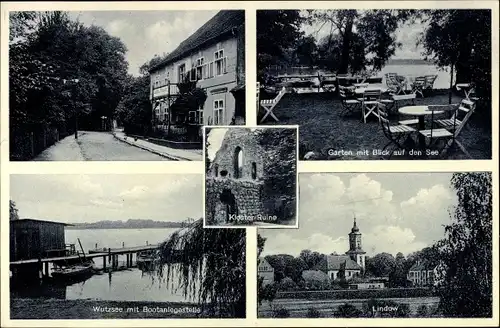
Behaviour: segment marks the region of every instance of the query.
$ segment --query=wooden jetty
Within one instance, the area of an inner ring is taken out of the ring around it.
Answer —
[[[81,253],[74,255],[51,257],[23,260],[11,261],[10,266],[14,277],[17,271],[23,271],[23,267],[36,266],[43,276],[48,277],[49,275],[49,263],[60,263],[76,261],[80,261],[83,254],[88,259],[92,259],[101,257],[103,260],[103,269],[106,269],[107,263],[111,263],[111,268],[118,268],[118,255],[126,255],[126,267],[132,267],[134,254],[135,254],[137,258],[137,253],[145,251],[157,250],[161,246],[158,244],[155,245],[148,245],[131,247],[115,248],[109,248],[107,252],[82,254]]]

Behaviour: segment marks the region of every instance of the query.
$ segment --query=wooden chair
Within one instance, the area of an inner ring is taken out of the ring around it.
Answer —
[[[361,104],[362,108],[363,121],[366,123],[366,118],[371,114],[372,114],[378,117],[378,106],[382,103],[380,102],[381,96],[381,90],[379,89],[374,89],[372,90],[368,89],[364,91],[363,95],[363,99]]]
[[[383,153],[389,146],[393,145],[395,146],[389,155],[389,160],[394,152],[399,149],[405,149],[404,144],[400,142],[405,140],[417,131],[410,126],[399,124],[401,125],[392,125],[389,119],[388,113],[384,104],[380,103],[378,107],[377,106],[379,121],[382,129],[385,136],[389,141],[382,150]]]
[[[456,145],[468,158],[472,158],[471,156],[465,148],[457,139],[458,135],[465,126],[465,125],[473,111],[473,109],[469,110],[465,116],[461,121],[457,119],[458,114],[457,112],[463,103],[458,104],[446,105],[437,105],[429,106],[429,108],[432,112],[431,118],[433,123],[430,129],[418,131],[418,132],[430,140],[429,147],[436,145],[440,141],[444,141],[444,146],[440,149],[438,148],[440,156],[444,154]],[[449,121],[443,120],[447,123],[442,122],[440,125],[444,123],[449,127],[447,128],[434,128],[434,119],[434,111],[447,112],[452,113],[452,125],[448,125]]]
[[[384,76],[386,76],[386,84],[390,92],[391,93],[397,95],[401,94],[405,94],[405,82],[404,80],[400,80],[398,79],[398,75],[395,73],[388,73]]]
[[[354,98],[354,87],[348,87],[341,85],[339,85],[339,93],[343,110],[343,114],[347,113],[351,113],[354,109],[360,105],[361,103],[360,101]]]
[[[437,75],[426,75],[425,78],[425,84],[424,89],[427,90],[433,90],[434,83],[437,78]]]
[[[451,118],[445,119],[441,119],[434,121],[437,125],[448,130],[454,130],[456,127],[461,125],[463,120],[465,119],[467,120],[473,112],[475,108],[475,104],[472,100],[463,99],[459,105],[457,110],[452,114]]]
[[[261,100],[259,105],[267,111],[261,120],[261,124],[267,117],[267,116],[271,116],[276,122],[279,122],[278,118],[274,115],[273,110],[278,103],[284,95],[286,93],[286,89],[287,88],[283,87],[274,99],[271,99]]]
[[[424,93],[423,93],[426,83],[426,78],[422,76],[423,77],[417,77],[413,83],[412,86],[412,93],[419,94],[423,97],[424,97]]]

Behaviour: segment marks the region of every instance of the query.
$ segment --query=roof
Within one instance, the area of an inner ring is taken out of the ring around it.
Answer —
[[[57,224],[67,226],[72,226],[72,224],[65,223],[52,221],[45,220],[41,220],[28,218],[24,218],[24,219],[15,220],[11,220],[10,223],[16,224],[17,223],[27,222],[42,223]]]
[[[150,68],[150,72],[151,72],[163,67],[195,50],[209,42],[217,39],[230,32],[235,28],[244,25],[245,18],[245,14],[244,10],[221,10],[213,17],[190,36],[182,42],[180,44],[176,49],[169,54],[160,62],[156,65]]]
[[[260,267],[261,265],[265,265],[272,269],[273,271],[274,269],[270,264],[265,258],[261,257],[262,258],[259,258],[258,266]]]
[[[341,269],[350,270],[361,270],[361,267],[347,255],[327,255],[326,258],[316,265],[314,269],[316,270],[320,270],[324,272],[332,270],[343,270]]]

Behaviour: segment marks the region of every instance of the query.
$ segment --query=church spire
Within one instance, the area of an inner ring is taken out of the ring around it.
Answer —
[[[359,228],[357,226],[356,221],[356,217],[354,216],[353,222],[353,226],[351,230],[351,232],[359,232]]]

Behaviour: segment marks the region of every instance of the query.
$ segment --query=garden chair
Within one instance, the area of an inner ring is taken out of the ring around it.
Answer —
[[[382,103],[380,102],[381,98],[381,90],[379,89],[374,89],[372,90],[368,89],[364,91],[361,105],[362,107],[363,122],[366,123],[366,118],[371,114],[372,114],[378,117],[378,106]]]
[[[389,116],[385,105],[381,103],[377,106],[379,121],[382,129],[385,136],[389,141],[382,150],[382,154],[391,145],[395,146],[389,154],[389,160],[396,150],[401,149],[405,149],[404,143],[412,134],[416,132],[415,128],[405,125],[392,125],[389,119]]]
[[[261,107],[265,109],[266,113],[265,114],[261,120],[261,124],[267,117],[267,116],[271,116],[277,123],[279,121],[277,117],[274,115],[273,110],[278,103],[284,95],[286,93],[286,89],[287,88],[283,87],[274,99],[270,99],[262,100],[260,102]]]
[[[424,89],[427,90],[433,90],[434,83],[437,78],[437,75],[426,75],[425,78],[425,85]]]
[[[457,110],[453,112],[451,118],[445,119],[441,119],[434,121],[437,125],[448,130],[454,130],[456,127],[461,125],[463,120],[467,120],[472,114],[475,108],[475,102],[465,99],[463,99],[459,105]]]
[[[440,150],[438,147],[439,155],[443,155],[453,147],[456,145],[468,158],[472,158],[471,156],[465,148],[457,139],[458,135],[465,126],[466,123],[473,111],[472,109],[468,111],[465,117],[461,121],[457,119],[457,112],[463,103],[459,104],[445,105],[437,105],[429,106],[429,108],[432,112],[431,118],[433,123],[430,129],[418,131],[429,140],[429,147],[436,145],[439,141],[444,141],[444,145]],[[447,112],[452,113],[452,120],[453,124],[447,128],[434,128],[434,111]]]
[[[398,95],[402,93],[405,94],[404,88],[405,84],[404,81],[402,81],[398,80],[398,77],[396,73],[388,73],[384,76],[386,76],[386,84],[390,92],[390,93]]]
[[[417,77],[411,86],[412,88],[412,93],[419,94],[423,97],[424,97],[424,93],[423,93],[426,83],[426,78],[424,77]]]
[[[339,85],[339,93],[343,109],[343,115],[347,112],[351,112],[362,103],[359,100],[354,98],[354,87],[348,87],[341,85]]]

